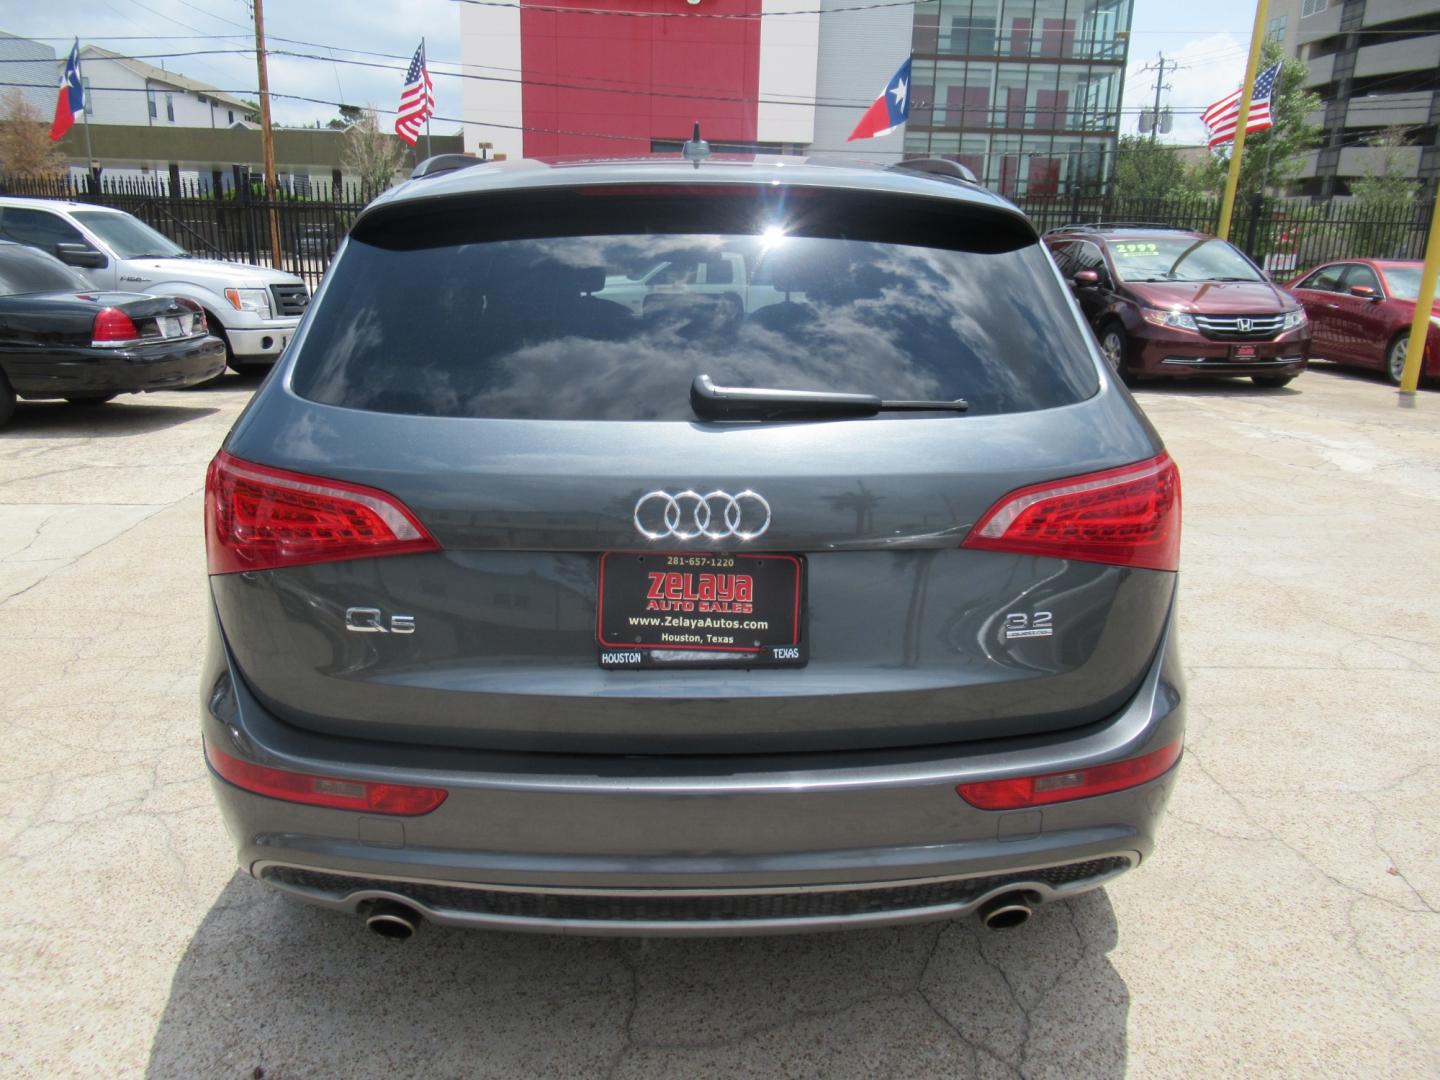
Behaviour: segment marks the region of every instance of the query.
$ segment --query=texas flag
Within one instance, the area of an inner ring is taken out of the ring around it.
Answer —
[[[887,135],[907,120],[910,106],[911,60],[907,58],[877,98],[863,115],[846,141]]]
[[[55,114],[50,133],[50,141],[57,141],[63,137],[73,125],[76,117],[82,113],[84,107],[83,98],[83,91],[79,69],[78,37],[69,55],[64,75],[60,85]]]

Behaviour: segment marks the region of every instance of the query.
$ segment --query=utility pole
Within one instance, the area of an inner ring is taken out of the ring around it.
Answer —
[[[89,192],[92,197],[99,194],[99,171],[93,152],[88,117],[91,110],[92,100],[83,76],[82,64],[79,58],[78,35],[75,40],[77,62],[77,75],[81,77],[82,93],[82,122],[85,140],[86,164]]]
[[[1167,61],[1161,52],[1155,65],[1148,65],[1142,69],[1141,74],[1152,71],[1156,71],[1154,106],[1151,123],[1151,143],[1157,143],[1161,125],[1161,97],[1162,91],[1170,90],[1173,86],[1164,82],[1167,69],[1172,73],[1178,68],[1178,61]]]
[[[255,27],[264,181],[266,187],[273,269],[281,269],[282,258],[278,217],[274,203],[278,193],[269,97],[267,65],[264,35],[262,0],[252,0]]]

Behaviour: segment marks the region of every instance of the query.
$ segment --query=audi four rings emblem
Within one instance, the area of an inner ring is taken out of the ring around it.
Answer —
[[[649,540],[667,539],[690,540],[701,538],[716,540],[734,538],[743,541],[755,540],[767,531],[771,523],[771,508],[764,498],[749,488],[735,495],[719,490],[703,494],[688,489],[675,494],[664,491],[652,491],[640,497],[634,508],[633,521],[636,529]]]

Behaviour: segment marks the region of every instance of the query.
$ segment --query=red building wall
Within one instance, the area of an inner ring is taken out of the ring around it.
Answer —
[[[527,157],[575,154],[606,156],[649,152],[652,139],[685,139],[698,119],[708,141],[752,141],[756,140],[761,19],[663,18],[554,12],[541,7],[598,8],[607,0],[521,0],[521,59],[523,74],[524,153]],[[706,0],[693,7],[680,0],[625,0],[620,10],[708,15],[759,15],[762,0]],[[664,96],[690,93],[697,97]]]

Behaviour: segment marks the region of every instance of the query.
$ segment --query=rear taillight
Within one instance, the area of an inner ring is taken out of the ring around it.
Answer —
[[[401,816],[418,816],[432,811],[444,802],[448,793],[445,789],[358,781],[260,766],[228,755],[206,742],[206,756],[211,766],[220,777],[246,791],[289,802],[332,808]]]
[[[965,547],[1171,571],[1178,569],[1181,495],[1179,473],[1168,454],[1164,453],[1133,465],[1020,488],[1003,497],[985,513],[961,545]]]
[[[132,319],[124,312],[116,308],[104,308],[96,315],[92,332],[92,347],[113,347],[134,343],[140,340],[141,334]]]
[[[378,489],[251,464],[221,451],[211,463],[206,480],[206,535],[209,569],[212,574],[263,570],[321,562],[439,550],[439,545],[412,513],[394,497]]]
[[[1151,753],[1138,757],[1086,769],[957,785],[956,792],[968,803],[983,810],[1011,810],[1073,800],[1109,793],[1144,784],[1166,773],[1180,757],[1183,741],[1178,740]]]

